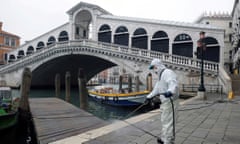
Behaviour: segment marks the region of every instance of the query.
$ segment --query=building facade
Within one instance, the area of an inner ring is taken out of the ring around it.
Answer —
[[[231,43],[232,41],[232,16],[228,13],[219,13],[213,12],[215,13],[203,13],[196,21],[196,23],[208,25],[212,25],[223,29],[225,30],[224,35],[224,53],[222,58],[221,56],[222,62],[223,60],[224,67],[227,72],[232,72],[232,55],[233,51]],[[212,47],[215,47],[213,44]]]
[[[4,23],[0,22],[0,64],[4,64],[6,59],[6,58],[5,54],[9,52],[18,47],[19,47],[20,43],[20,37],[14,34],[7,32],[2,29],[3,24]]]
[[[238,75],[239,75],[240,71],[240,5],[239,0],[235,0],[235,1],[232,13],[232,17],[233,17],[232,21],[233,35],[232,39],[233,53],[233,65],[234,73]]]

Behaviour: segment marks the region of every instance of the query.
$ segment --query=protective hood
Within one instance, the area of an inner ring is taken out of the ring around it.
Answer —
[[[149,69],[153,69],[154,67],[154,65],[157,69],[155,71],[156,73],[160,73],[162,70],[166,68],[165,66],[160,59],[153,59],[150,65]]]

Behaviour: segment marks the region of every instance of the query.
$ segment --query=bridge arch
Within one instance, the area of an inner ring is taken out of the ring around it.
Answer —
[[[110,26],[108,24],[104,24],[99,28],[98,35],[98,41],[103,42],[111,43],[112,41],[111,40],[112,32]]]
[[[61,31],[59,35],[58,40],[60,42],[64,41],[68,41],[69,39],[68,32],[66,31]]]
[[[123,26],[119,26],[116,30],[114,36],[114,43],[116,44],[128,46],[129,42],[129,33],[127,27]]]
[[[52,44],[56,42],[56,38],[53,36],[52,36],[48,38],[47,46]]]
[[[75,39],[88,38],[90,37],[88,36],[91,36],[92,23],[93,19],[92,13],[88,10],[83,9],[76,13],[76,14],[74,18],[74,27],[75,25],[74,33]]]
[[[156,51],[167,53],[169,52],[169,39],[167,33],[163,31],[158,31],[156,32],[155,32],[152,38],[151,43],[151,50]]]
[[[193,57],[193,42],[191,36],[187,34],[183,33],[181,34],[180,34],[176,36],[172,45],[172,54],[176,55],[189,57]]]
[[[27,49],[26,55],[27,54],[28,55],[33,53],[34,51],[34,47],[33,46],[29,46]]]
[[[148,49],[148,38],[146,30],[143,28],[139,28],[135,30],[132,37],[132,47],[143,49]]]
[[[24,55],[25,57],[25,54],[23,50],[19,50],[18,52],[17,59],[19,59],[23,57]]]
[[[44,48],[45,45],[44,42],[40,41],[41,42],[38,42],[36,49],[36,50],[40,50],[40,49]]]

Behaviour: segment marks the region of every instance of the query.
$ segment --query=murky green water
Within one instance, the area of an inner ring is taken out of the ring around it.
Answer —
[[[112,120],[124,118],[137,107],[126,108],[120,107],[116,107],[103,104],[100,103],[95,101],[89,97],[89,109],[88,107],[87,111],[98,117],[102,119],[111,121]],[[53,89],[37,89],[35,90],[31,90],[30,93],[30,98],[39,98],[54,97],[55,95],[55,90]],[[71,103],[74,105],[78,107],[80,106],[79,95],[78,89],[71,89]],[[14,97],[18,97],[20,94],[20,90],[13,89],[12,93]],[[64,89],[62,89],[60,98],[64,100],[65,98],[65,93]],[[144,112],[145,111],[143,108],[142,110],[135,113],[134,115],[136,115]],[[118,86],[113,86],[116,87]]]

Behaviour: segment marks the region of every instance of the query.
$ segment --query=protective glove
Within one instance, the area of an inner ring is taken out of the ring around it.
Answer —
[[[169,91],[168,91],[163,94],[166,98],[168,98],[172,96],[174,95]]]
[[[144,102],[145,105],[151,104],[150,103],[152,99],[153,98],[146,98]]]

